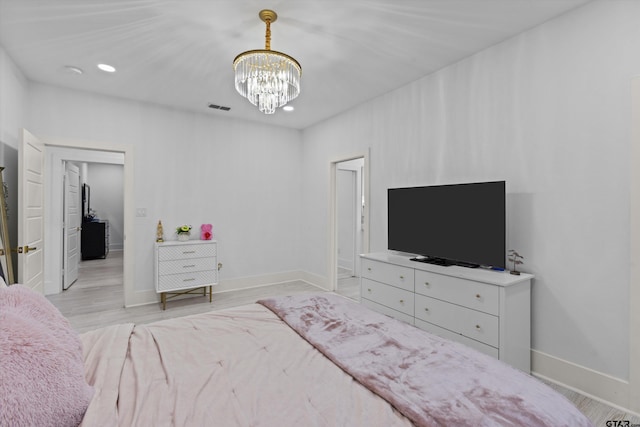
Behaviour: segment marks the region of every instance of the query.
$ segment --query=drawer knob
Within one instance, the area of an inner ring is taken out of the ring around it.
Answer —
[[[372,270],[371,267],[368,267],[367,270],[370,271]]]
[[[480,294],[476,294],[476,296],[474,296],[478,299],[481,299],[481,295]]]
[[[399,302],[402,304],[404,304],[404,300],[402,298]]]
[[[424,284],[426,287],[430,287],[430,283],[428,282],[424,282]]]
[[[480,325],[476,325],[476,329],[479,330],[481,329]]]
[[[429,308],[425,307],[424,310],[425,312],[429,312]]]
[[[367,292],[372,292],[371,288],[366,289],[369,291]]]
[[[400,275],[400,279],[404,279],[404,276],[402,275]]]

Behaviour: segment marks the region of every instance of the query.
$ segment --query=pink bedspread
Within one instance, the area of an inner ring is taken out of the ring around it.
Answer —
[[[536,379],[499,361],[465,346],[435,336],[410,325],[389,318],[336,295],[321,294],[274,298],[258,301],[272,310],[318,350],[372,391],[383,397],[418,426],[565,426],[569,427],[592,426],[591,422],[564,397]]]
[[[310,345],[274,314],[262,305],[253,304],[243,307],[163,321],[147,325],[120,325],[86,333],[81,336],[84,350],[86,378],[95,389],[95,394],[84,417],[82,426],[181,426],[260,426],[297,427],[317,426],[410,427],[411,423],[384,400],[358,383]]]

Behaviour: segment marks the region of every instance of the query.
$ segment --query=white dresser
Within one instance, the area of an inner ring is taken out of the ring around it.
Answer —
[[[161,294],[161,300],[164,310],[166,307],[167,295],[171,295],[169,298],[179,295],[200,292],[204,295],[209,291],[209,301],[212,302],[212,286],[218,284],[217,242],[213,240],[191,240],[186,242],[174,241],[155,243],[155,291]]]
[[[530,293],[533,276],[529,274],[512,275],[507,272],[454,266],[446,267],[411,261],[411,257],[387,252],[361,255],[361,303],[373,309],[443,337],[458,341],[501,360],[528,373],[530,372]]]

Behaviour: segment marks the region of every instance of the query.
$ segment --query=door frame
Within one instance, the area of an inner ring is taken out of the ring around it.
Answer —
[[[63,161],[62,167],[64,171],[63,176],[63,197],[62,204],[63,210],[62,215],[63,223],[62,234],[63,232],[62,245],[62,272],[62,289],[66,291],[77,279],[77,271],[81,254],[80,241],[80,228],[82,224],[82,215],[80,185],[80,168],[71,161]],[[69,181],[69,173],[73,168],[77,169],[77,183],[76,205],[77,224],[71,224],[69,220],[70,215],[68,193],[73,183]],[[75,233],[76,244],[75,277],[70,280],[70,270],[69,265],[72,258],[69,255],[70,248],[69,241],[70,233]]]
[[[45,223],[50,225],[59,224],[62,209],[52,209],[53,203],[53,194],[60,195],[61,180],[56,179],[57,171],[61,166],[63,160],[96,162],[101,163],[116,163],[123,157],[119,164],[123,164],[124,172],[123,198],[124,232],[123,256],[124,306],[136,305],[133,282],[134,274],[133,262],[134,246],[134,221],[135,217],[134,198],[134,151],[133,146],[83,140],[49,139],[43,141],[45,145],[45,167],[48,177],[45,189]],[[45,257],[45,294],[61,292],[61,258],[54,255],[61,253],[51,249]],[[60,227],[49,226],[45,228],[45,237],[50,248],[62,248],[61,234],[51,229],[59,230]]]
[[[629,299],[629,341],[629,382],[628,403],[626,407],[636,413],[640,413],[640,311],[636,308],[640,306],[640,255],[640,172],[637,168],[640,164],[640,75],[631,80],[632,121],[631,128],[631,146],[630,153],[631,159],[630,178],[630,268]]]
[[[365,151],[330,161],[329,204],[329,219],[328,254],[327,258],[328,262],[328,269],[327,273],[328,281],[328,289],[334,292],[337,288],[337,236],[338,232],[337,228],[337,164],[347,161],[364,158],[363,175],[364,184],[363,194],[365,201],[363,208],[363,236],[362,249],[363,253],[369,252],[369,221],[370,217],[369,213],[370,199],[369,192],[370,184],[369,161],[369,148]]]

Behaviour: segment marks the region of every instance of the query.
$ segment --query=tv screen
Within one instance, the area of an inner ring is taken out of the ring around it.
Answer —
[[[506,192],[505,181],[485,182],[388,189],[388,249],[427,257],[426,261],[444,265],[455,264],[472,267],[481,265],[505,269],[506,251],[506,222],[505,215]]]

